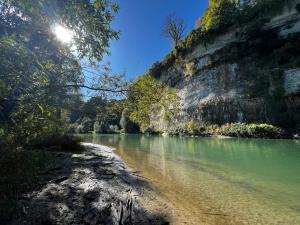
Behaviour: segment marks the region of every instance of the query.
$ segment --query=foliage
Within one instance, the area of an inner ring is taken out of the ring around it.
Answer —
[[[215,37],[231,29],[235,29],[239,30],[238,35],[242,39],[255,41],[260,38],[264,34],[262,30],[263,25],[269,21],[273,16],[279,13],[283,10],[285,5],[290,5],[296,0],[258,0],[253,3],[239,5],[239,1],[225,0],[210,0],[210,6],[207,10],[204,15],[199,21],[201,21],[201,26],[191,32],[186,38],[176,45],[173,51],[165,57],[165,58],[162,62],[158,62],[153,65],[150,71],[151,75],[156,78],[160,77],[162,71],[165,71],[177,61],[184,57],[186,54],[191,52],[195,47],[201,43],[205,45],[214,41]]]
[[[180,126],[175,126],[170,130],[170,134],[173,135],[204,136],[211,135],[221,135],[233,137],[238,137],[259,138],[280,138],[285,136],[285,132],[282,129],[272,125],[266,124],[256,124],[234,123],[221,125],[209,124],[202,124],[192,121],[190,121],[185,124],[179,125]]]
[[[96,96],[91,98],[85,102],[79,102],[78,107],[71,110],[72,120],[67,132],[72,133],[87,133],[91,132],[100,133],[110,133],[120,129],[118,128],[124,106],[125,108],[124,100],[109,100],[105,98],[100,96]]]
[[[210,0],[210,6],[205,13],[203,17],[203,26],[200,28],[204,31],[219,29],[224,29],[232,25],[237,22],[236,20],[238,17],[240,12],[238,6],[235,1],[229,0]]]
[[[139,132],[139,128],[138,125],[131,121],[129,117],[130,117],[131,111],[127,108],[125,108],[122,113],[122,116],[120,121],[120,125],[122,129],[121,131],[124,133],[137,133]]]
[[[77,133],[91,133],[93,131],[94,125],[94,121],[91,119],[87,117],[84,117],[81,121],[79,126],[77,127],[76,132]]]
[[[194,121],[190,121],[185,125],[186,131],[189,135],[195,135],[200,134],[201,129],[200,124],[194,122]]]
[[[128,107],[131,113],[129,117],[131,121],[137,124],[140,128],[142,132],[151,129],[151,116],[155,116],[155,112],[162,110],[164,111],[164,121],[169,122],[175,121],[178,111],[178,100],[177,91],[173,89],[167,88],[154,78],[148,74],[138,78],[133,84],[130,89],[128,96]]]
[[[281,129],[276,127],[272,125],[264,124],[246,124],[236,123],[234,124],[227,124],[222,126],[218,129],[216,131],[217,134],[236,137],[266,137],[273,138],[280,137],[283,135],[283,131]]]
[[[21,1],[13,0],[0,0],[0,7],[0,106],[0,128],[5,131],[5,137],[14,144],[21,145],[35,141],[53,133],[60,134],[64,133],[69,110],[79,95],[77,90],[71,84],[83,84],[82,68],[79,60],[85,57],[91,62],[101,59],[106,52],[110,39],[117,38],[118,33],[111,29],[110,25],[117,10],[117,6],[105,0],[98,0],[91,2],[87,0],[80,1],[34,0]],[[62,44],[58,42],[52,30],[56,23],[74,31],[74,39],[73,44],[76,48],[77,56],[73,54],[71,46]]]
[[[129,92],[128,101],[133,112],[130,114],[130,118],[132,121],[140,126],[141,130],[143,130],[150,126],[150,117],[149,113],[151,112],[153,105],[158,103],[161,99],[164,87],[152,77],[149,74],[144,76],[140,77],[135,81],[131,87]]]

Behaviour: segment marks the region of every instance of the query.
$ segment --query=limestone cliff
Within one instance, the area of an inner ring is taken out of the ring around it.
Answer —
[[[266,123],[273,124],[288,128],[294,128],[300,125],[300,62],[298,52],[293,52],[300,44],[300,14],[294,6],[285,8],[281,14],[275,17],[263,27],[265,32],[262,40],[249,42],[239,36],[240,29],[236,28],[219,35],[209,44],[198,43],[195,47],[182,58],[171,65],[163,69],[157,79],[168,87],[176,89],[180,98],[179,115],[175,121],[169,121],[164,118],[164,111],[155,111],[151,116],[151,125],[154,129],[166,131],[175,125],[182,124],[192,121],[203,123],[221,124],[234,122],[257,123]]]

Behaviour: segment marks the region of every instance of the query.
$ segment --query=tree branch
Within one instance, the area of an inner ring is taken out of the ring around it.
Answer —
[[[83,88],[95,91],[102,91],[106,92],[119,93],[127,92],[130,90],[126,89],[113,89],[97,87],[94,87],[81,84],[68,84],[70,85],[58,86],[61,87],[68,87],[79,88]]]

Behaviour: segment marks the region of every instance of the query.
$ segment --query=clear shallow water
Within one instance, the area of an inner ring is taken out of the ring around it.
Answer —
[[[191,220],[198,220],[205,213],[222,213],[229,217],[233,224],[300,224],[300,142],[292,140],[235,139],[193,138],[167,137],[132,135],[83,135],[84,141],[110,146],[116,148],[116,152],[134,169],[140,171],[142,175],[150,179],[159,190],[172,204],[190,212]]]

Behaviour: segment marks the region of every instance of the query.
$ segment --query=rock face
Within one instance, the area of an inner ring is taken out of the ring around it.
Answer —
[[[214,39],[212,43],[204,45],[200,43],[182,59],[163,71],[158,79],[162,83],[177,90],[180,98],[180,113],[176,125],[193,121],[203,123],[221,124],[234,122],[257,123],[268,123],[290,128],[300,123],[300,100],[300,71],[299,64],[290,65],[289,63],[279,63],[270,65],[270,61],[275,58],[274,54],[280,50],[283,46],[288,45],[292,35],[297,35],[300,39],[300,13],[293,7],[284,9],[281,15],[275,17],[263,28],[268,35],[259,46],[254,47],[237,36],[238,30],[230,31]],[[167,131],[170,127],[169,123],[163,119],[163,112],[155,112],[152,116],[152,128]],[[268,48],[269,42],[275,42],[275,38],[280,43]],[[293,56],[288,56],[286,61],[293,60]]]

